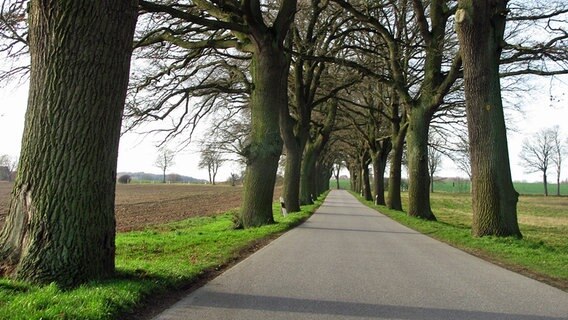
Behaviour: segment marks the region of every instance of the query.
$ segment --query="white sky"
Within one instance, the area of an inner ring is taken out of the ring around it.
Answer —
[[[568,135],[568,76],[564,76],[553,82],[553,94],[555,99],[551,103],[549,87],[550,81],[538,81],[535,88],[516,101],[521,108],[521,112],[514,112],[510,118],[509,126],[516,128],[516,131],[510,131],[508,135],[512,173],[514,181],[541,181],[540,173],[526,174],[520,165],[518,155],[521,149],[522,140],[543,128],[559,125],[565,140]],[[14,157],[19,155],[20,146],[24,123],[24,117],[27,100],[27,84],[16,88],[10,87],[0,88],[0,154],[8,154]],[[159,137],[128,133],[121,139],[118,162],[118,172],[135,172],[142,171],[150,173],[160,173],[159,169],[154,166],[157,150],[156,144],[161,141]],[[191,176],[195,178],[207,179],[207,171],[196,168],[199,161],[199,145],[195,142],[186,149],[178,152],[175,160],[176,164],[168,172]],[[450,160],[446,159],[438,176],[465,176],[458,171]],[[228,176],[230,172],[240,172],[239,166],[232,163],[226,163],[221,169],[217,181],[224,181]],[[568,178],[568,164],[562,175],[562,181]],[[553,180],[556,172],[550,172],[549,180]],[[198,134],[194,141],[198,141],[202,137]],[[176,145],[170,148],[175,149]]]

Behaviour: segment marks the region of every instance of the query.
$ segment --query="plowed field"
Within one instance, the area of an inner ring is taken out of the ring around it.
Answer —
[[[138,230],[150,225],[181,220],[190,217],[212,215],[238,207],[241,201],[242,187],[234,187],[221,185],[215,186],[205,185],[161,184],[138,184],[122,185],[117,185],[116,208],[117,230],[121,232],[123,231]],[[3,223],[8,210],[9,201],[12,184],[0,181],[0,227]]]

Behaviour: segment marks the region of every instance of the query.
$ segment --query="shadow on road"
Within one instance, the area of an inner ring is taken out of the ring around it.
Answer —
[[[193,307],[206,307],[236,309],[244,309],[265,311],[332,315],[339,316],[364,317],[372,317],[376,319],[432,320],[454,320],[458,319],[479,320],[566,320],[566,318],[534,315],[526,315],[464,310],[444,309],[420,307],[414,307],[387,305],[320,300],[300,299],[281,297],[222,293],[209,291],[202,294],[193,301]]]

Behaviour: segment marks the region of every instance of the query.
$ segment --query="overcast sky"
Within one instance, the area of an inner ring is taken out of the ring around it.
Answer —
[[[541,173],[527,174],[520,164],[518,155],[521,149],[522,140],[544,128],[559,125],[565,140],[568,135],[568,76],[563,76],[552,82],[552,92],[549,80],[534,82],[534,89],[513,101],[520,106],[520,112],[513,112],[509,118],[508,126],[516,129],[509,132],[509,148],[513,180],[518,181],[541,181]],[[19,155],[20,146],[24,123],[24,117],[27,100],[27,86],[23,85],[17,88],[9,87],[0,88],[0,154],[8,154],[15,157]],[[136,172],[140,171],[156,173],[161,171],[153,165],[158,151],[156,145],[160,141],[160,137],[128,133],[121,139],[118,162],[118,172]],[[178,152],[175,160],[176,164],[168,171],[203,179],[207,179],[207,171],[196,168],[199,161],[199,145],[193,143],[186,149]],[[450,160],[446,159],[441,169],[440,176],[465,176],[458,171]],[[226,179],[230,172],[239,172],[239,165],[228,163],[223,166],[216,180],[221,181]],[[568,161],[564,161],[567,165],[562,176],[562,181],[568,178]],[[555,172],[551,171],[549,175],[550,181],[554,180]],[[198,133],[195,142],[201,138]],[[172,150],[177,147],[171,146]]]

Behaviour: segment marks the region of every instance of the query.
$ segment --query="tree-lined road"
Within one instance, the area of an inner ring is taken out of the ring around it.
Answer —
[[[332,191],[323,205],[307,222],[284,235],[159,315],[155,319],[342,319],[402,319],[415,320],[470,319],[551,320],[568,319],[568,293],[491,264],[409,229],[366,207],[345,191]]]

